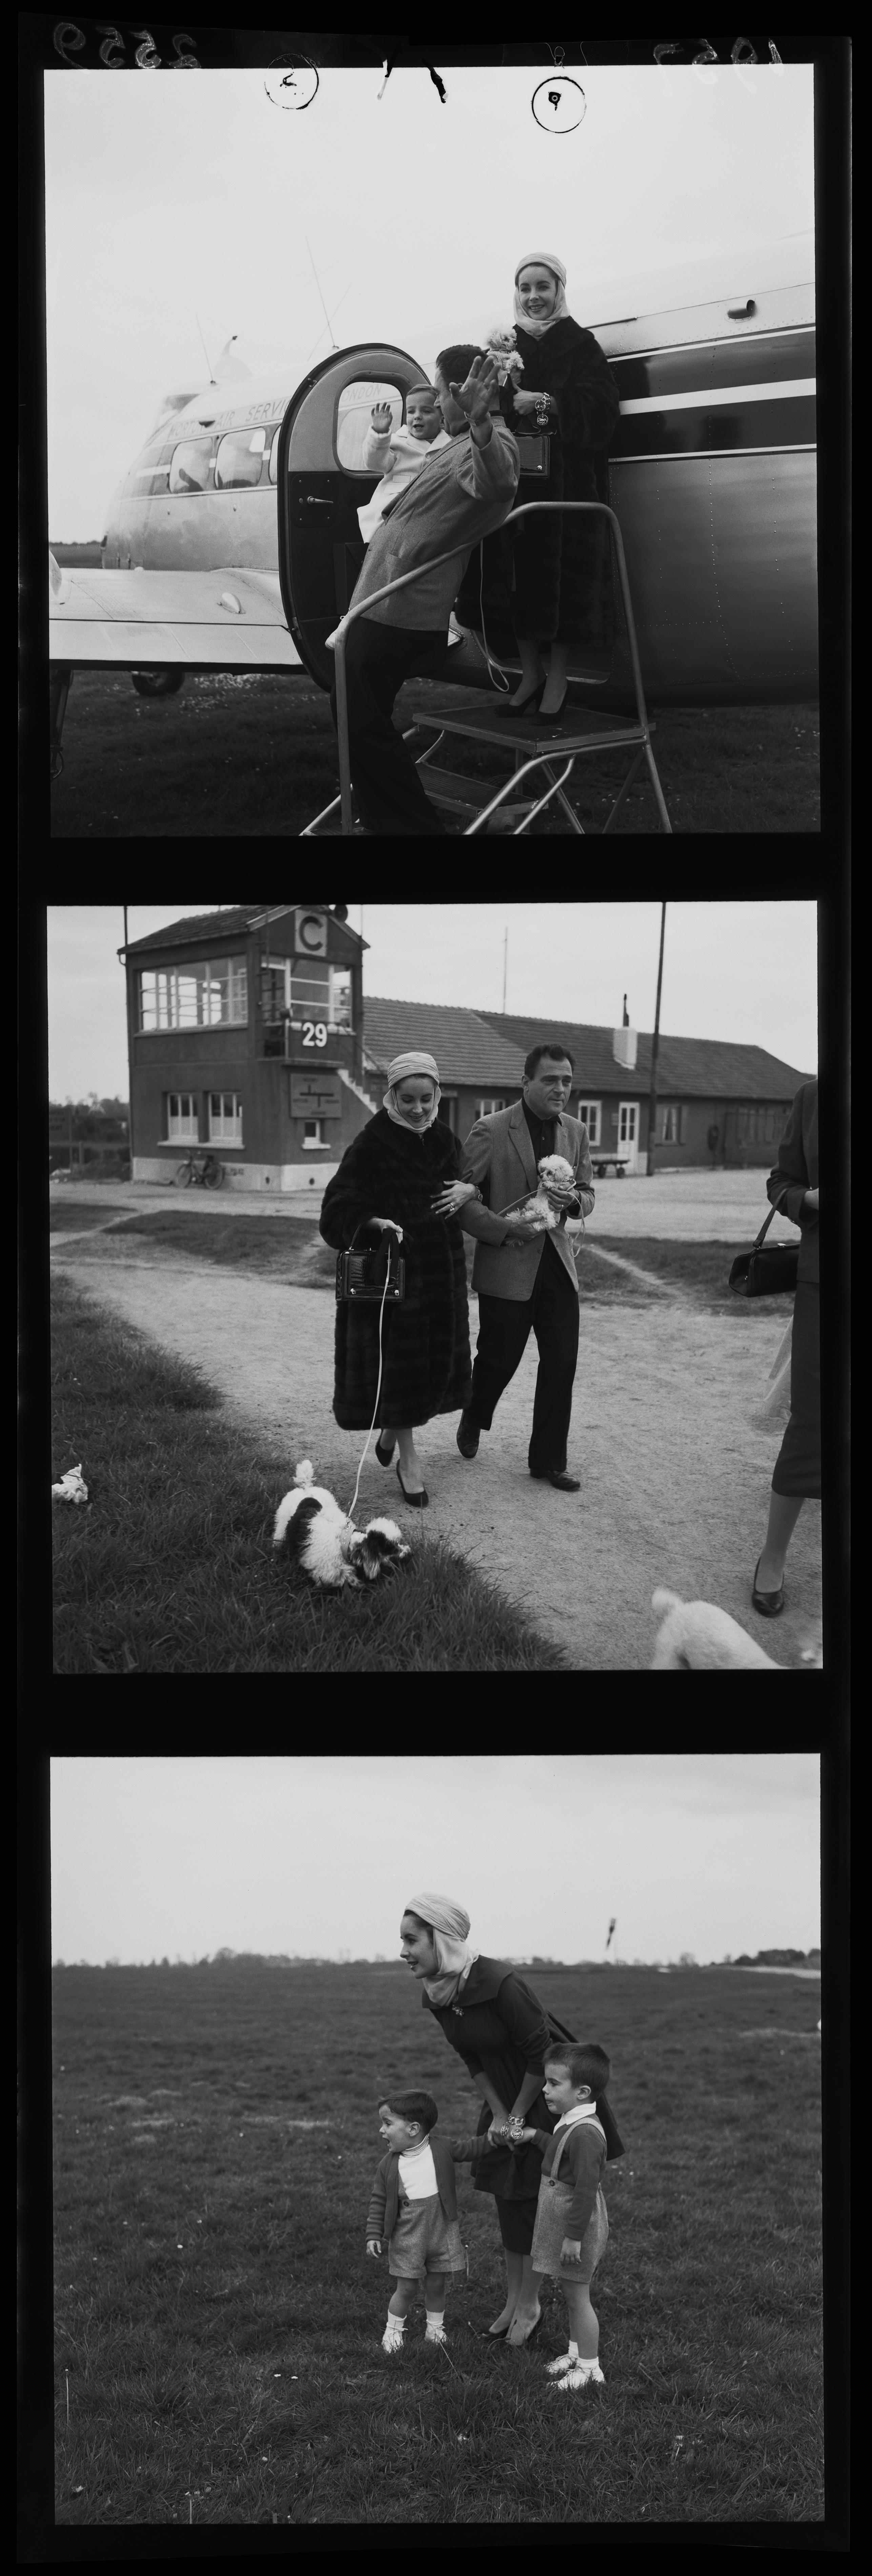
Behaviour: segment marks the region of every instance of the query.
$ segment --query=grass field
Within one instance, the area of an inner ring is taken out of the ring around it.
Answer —
[[[207,1262],[294,1284],[335,1293],[336,1255],[319,1235],[317,1219],[280,1222],[271,1215],[224,1216],[216,1207],[191,1218],[184,1207],[170,1206],[110,1220],[107,1230],[113,1239],[140,1238],[170,1255],[179,1251]],[[648,1304],[661,1288],[674,1287],[710,1309],[770,1316],[785,1300],[761,1299],[749,1304],[729,1290],[728,1277],[733,1255],[730,1247],[718,1242],[616,1237],[588,1234],[577,1266],[581,1303]],[[107,1211],[51,1200],[50,1227],[52,1234],[107,1227]],[[465,1236],[467,1275],[471,1282],[475,1244]],[[632,1266],[615,1268],[600,1252]],[[648,1273],[649,1286],[639,1272]]]
[[[88,1507],[54,1506],[54,1673],[103,1673],[512,1672],[562,1671],[565,1659],[466,1561],[437,1540],[415,1535],[413,1555],[368,1589],[322,1594],[272,1555],[275,1504],[288,1482],[286,1457],[260,1457],[255,1441],[221,1418],[219,1398],[202,1376],[103,1315],[62,1276],[52,1280],[53,1460],[67,1466],[87,1459]]]
[[[56,2517],[60,2524],[813,2523],[823,2518],[817,1984],[728,1970],[529,1970],[533,1986],[568,2027],[603,2042],[612,2057],[612,2102],[627,2152],[606,2177],[611,2238],[594,2294],[605,2387],[561,2397],[543,2367],[566,2343],[560,2291],[546,2282],[539,2343],[518,2353],[479,2340],[505,2295],[497,2227],[491,2201],[462,2179],[458,2202],[470,2270],[446,2305],[447,2350],[425,2348],[419,2311],[397,2361],[379,2349],[389,2294],[386,2266],[363,2251],[369,2187],[381,2152],[376,2107],[383,2087],[424,2084],[436,2094],[443,2131],[461,2137],[476,2126],[478,2100],[399,1968],[293,1968],[242,1961],[196,1967],[56,1970],[54,1990],[56,2364]]]
[[[127,672],[82,672],[74,676],[63,732],[64,773],[52,788],[52,837],[108,837],[295,837],[338,792],[336,744],[327,697],[307,676],[242,674],[188,675],[179,696],[154,702],[137,698]],[[819,714],[816,704],[778,707],[656,711],[655,756],[674,832],[819,832]],[[625,754],[580,760],[569,789],[585,831],[600,831],[629,763]],[[437,764],[474,777],[501,777],[513,768],[512,755],[491,747],[481,753],[456,736],[436,753]],[[614,825],[615,834],[651,834],[661,829],[653,792],[638,778]],[[424,720],[430,683],[417,680],[403,693],[404,723]],[[533,827],[534,834],[566,834],[552,806]]]

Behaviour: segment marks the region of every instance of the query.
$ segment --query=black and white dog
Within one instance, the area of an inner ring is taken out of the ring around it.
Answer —
[[[306,1458],[296,1466],[294,1484],[279,1505],[275,1516],[273,1547],[298,1562],[312,1581],[323,1588],[337,1588],[377,1580],[388,1564],[410,1557],[411,1551],[397,1525],[388,1518],[371,1519],[362,1533],[356,1531],[349,1517],[342,1513],[333,1495],[315,1485],[313,1463]]]

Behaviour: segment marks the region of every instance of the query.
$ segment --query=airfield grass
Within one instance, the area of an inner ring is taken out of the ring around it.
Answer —
[[[188,674],[178,696],[153,702],[137,697],[127,672],[77,672],[71,689],[63,733],[63,773],[52,789],[52,837],[295,837],[339,793],[336,744],[327,697],[308,677],[295,674]],[[769,708],[655,709],[654,752],[674,833],[817,832],[820,828],[818,707],[813,703]],[[630,760],[624,753],[580,759],[568,790],[585,831],[600,831]],[[499,778],[513,769],[512,754],[455,738],[442,744],[435,763],[474,778]],[[613,828],[616,834],[650,834],[661,829],[652,789],[639,774]],[[425,721],[429,682],[409,682],[403,695],[404,722]],[[551,806],[532,827],[533,834],[564,834],[566,828]]]
[[[88,1505],[54,1505],[54,1673],[536,1672],[566,1670],[565,1659],[476,1569],[438,1540],[415,1536],[412,1555],[373,1586],[322,1593],[272,1553],[272,1522],[288,1461],[260,1455],[256,1443],[221,1418],[221,1398],[204,1378],[87,1302],[65,1277],[52,1282],[52,1475],[87,1458]]]
[[[447,2297],[447,2349],[424,2347],[421,2298],[396,2359],[380,2351],[390,2286],[386,2264],[364,2254],[368,2194],[381,2152],[376,2105],[387,2088],[423,2084],[435,2094],[443,2133],[462,2140],[475,2128],[480,2103],[399,1968],[286,1966],[244,1959],[185,1967],[58,1969],[54,1972],[56,2518],[59,2524],[806,2523],[823,2518],[817,1985],[730,1970],[529,1969],[536,1991],[570,2029],[600,2039],[612,2056],[612,2100],[626,2151],[605,2179],[611,2238],[594,2288],[605,2386],[567,2396],[547,2380],[544,2363],[567,2346],[559,2286],[543,2284],[544,2323],[530,2351],[480,2340],[504,2300],[504,2276],[494,2208],[461,2167],[458,2204],[470,2268]]]
[[[105,1212],[93,1206],[79,1213],[72,1205],[51,1200],[50,1232],[60,1234],[86,1224],[114,1242],[138,1238],[168,1256],[181,1252],[212,1264],[335,1294],[336,1253],[320,1237],[316,1216],[278,1222],[272,1215],[223,1216],[216,1206],[192,1216],[183,1204],[107,1219]],[[586,1236],[577,1269],[581,1303],[649,1304],[661,1289],[676,1288],[711,1310],[772,1315],[773,1299],[747,1301],[731,1292],[727,1282],[735,1249],[720,1242],[598,1236]],[[472,1238],[464,1237],[468,1276],[471,1280],[475,1246]]]

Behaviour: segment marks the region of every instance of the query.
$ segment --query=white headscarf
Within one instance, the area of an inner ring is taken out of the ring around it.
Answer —
[[[431,1929],[439,1973],[436,1977],[423,1980],[424,1990],[431,2002],[438,2006],[448,2005],[456,1993],[462,1976],[479,1956],[478,1951],[470,1947],[467,1938],[471,1921],[465,1910],[446,1897],[426,1892],[412,1898],[404,1910],[419,1917]]]
[[[519,262],[516,268],[514,282],[514,311],[515,325],[537,339],[551,329],[558,321],[569,317],[565,295],[566,271],[561,261],[551,254],[527,254]],[[522,271],[529,266],[541,266],[547,268],[558,281],[558,294],[554,309],[547,317],[526,316],[518,293],[518,279]]]
[[[383,1096],[383,1104],[390,1119],[408,1132],[423,1135],[435,1121],[441,1097],[437,1067],[434,1057],[424,1052],[410,1051],[393,1059],[387,1069],[388,1089]],[[414,1074],[425,1076],[435,1084],[435,1094],[432,1110],[420,1124],[411,1122],[399,1107],[396,1097],[397,1084]]]

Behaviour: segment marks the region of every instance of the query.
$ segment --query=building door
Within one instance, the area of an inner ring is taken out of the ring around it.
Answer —
[[[618,1147],[627,1171],[637,1170],[638,1147],[639,1105],[637,1101],[619,1102],[618,1115]]]
[[[279,566],[282,603],[290,632],[309,674],[326,690],[332,685],[334,662],[324,640],[347,608],[364,558],[365,547],[358,520],[358,507],[369,501],[380,477],[363,469],[362,448],[374,403],[388,405],[394,429],[401,424],[407,391],[425,375],[419,363],[390,344],[366,343],[333,354],[306,377],[288,405],[280,429],[277,461]]]

